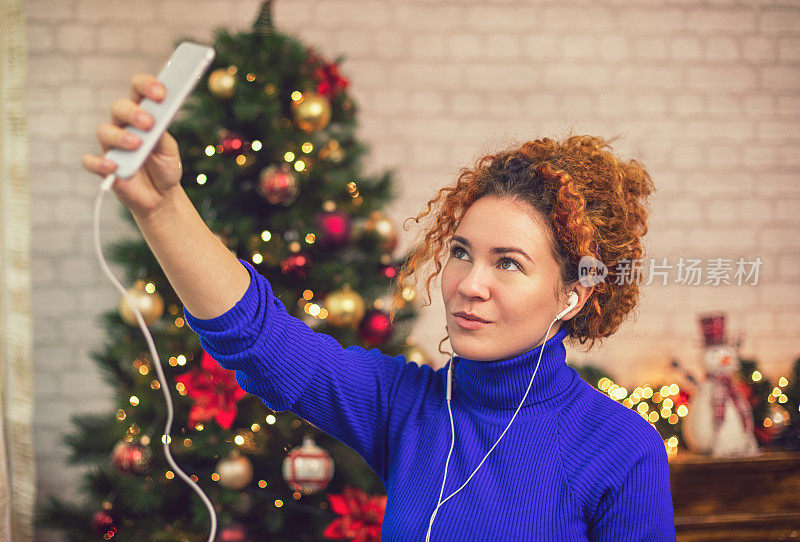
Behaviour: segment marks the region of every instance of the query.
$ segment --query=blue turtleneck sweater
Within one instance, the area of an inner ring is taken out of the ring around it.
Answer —
[[[509,358],[486,362],[454,356],[439,370],[358,346],[342,347],[333,337],[313,331],[301,320],[289,314],[268,283],[247,261],[239,260],[251,274],[251,284],[237,305],[214,319],[197,319],[184,308],[187,323],[199,335],[202,347],[224,368],[236,371],[236,380],[243,390],[259,397],[272,411],[290,411],[354,449],[382,479],[388,496],[382,531],[383,542],[424,542],[430,517],[437,504],[451,441],[451,427],[445,395],[448,364],[455,363],[451,404],[455,437],[442,500],[461,487],[505,429],[527,389],[542,347]],[[432,527],[430,541],[672,541],[676,539],[667,455],[660,434],[641,416],[585,383],[567,363],[563,328],[547,341],[531,390],[508,431],[467,485],[439,508]]]

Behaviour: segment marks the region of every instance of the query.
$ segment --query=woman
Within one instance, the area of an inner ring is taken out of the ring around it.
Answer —
[[[675,540],[667,458],[661,436],[642,417],[584,383],[566,363],[565,337],[584,343],[612,335],[637,301],[638,285],[608,281],[592,285],[577,279],[580,256],[591,256],[611,267],[619,259],[641,257],[646,215],[641,202],[654,189],[647,173],[636,161],[618,162],[600,138],[573,136],[560,143],[545,138],[481,159],[474,169],[464,171],[455,185],[439,192],[440,210],[398,278],[399,285],[423,263],[432,259],[440,272],[439,254],[446,245],[450,255],[442,273],[442,293],[454,356],[439,370],[358,346],[343,348],[333,337],[315,332],[288,312],[265,278],[244,260],[237,260],[205,225],[180,186],[180,159],[176,141],[166,132],[140,171],[133,177],[111,187],[132,215],[183,303],[187,323],[199,334],[202,347],[225,368],[235,370],[238,384],[275,411],[291,411],[356,450],[382,479],[388,496],[382,534],[383,541],[462,540]],[[128,123],[147,129],[152,121],[137,119],[143,95],[160,101],[156,78],[143,74],[133,78],[131,100],[117,100],[112,107],[112,124],[102,124],[97,133],[103,152],[112,147],[135,148],[140,142],[124,142]],[[102,157],[83,155],[83,167],[104,177],[115,168],[103,168]],[[487,320],[483,324],[467,323],[459,311]]]

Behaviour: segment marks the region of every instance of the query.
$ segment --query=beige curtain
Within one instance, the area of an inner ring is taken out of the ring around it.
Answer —
[[[33,517],[36,483],[32,431],[33,393],[33,354],[31,302],[30,211],[27,171],[28,164],[25,87],[26,83],[26,56],[23,0],[0,0],[0,541],[26,542],[33,540]]]

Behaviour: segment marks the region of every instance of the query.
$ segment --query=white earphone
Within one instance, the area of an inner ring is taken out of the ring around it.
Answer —
[[[452,366],[452,354],[449,363],[447,380],[446,399],[450,418],[451,430],[451,445],[446,462],[444,477],[439,497],[439,501],[431,516],[425,542],[429,542],[432,525],[439,508],[465,486],[478,470],[503,437],[511,425],[525,400],[530,390],[538,368],[547,341],[547,337],[542,345],[538,361],[527,390],[521,402],[504,431],[473,472],[461,486],[446,498],[442,501],[442,496],[446,480],[448,466],[454,443],[454,426],[451,408]],[[546,338],[555,322],[559,320],[575,307],[579,301],[579,295],[574,291],[570,291],[568,298],[568,306],[554,318],[545,334]]]

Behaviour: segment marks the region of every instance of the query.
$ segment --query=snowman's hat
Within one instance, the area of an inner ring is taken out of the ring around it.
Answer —
[[[714,346],[727,343],[725,332],[725,321],[726,317],[724,313],[714,313],[710,314],[705,314],[700,316],[699,321],[704,338],[706,347]]]

